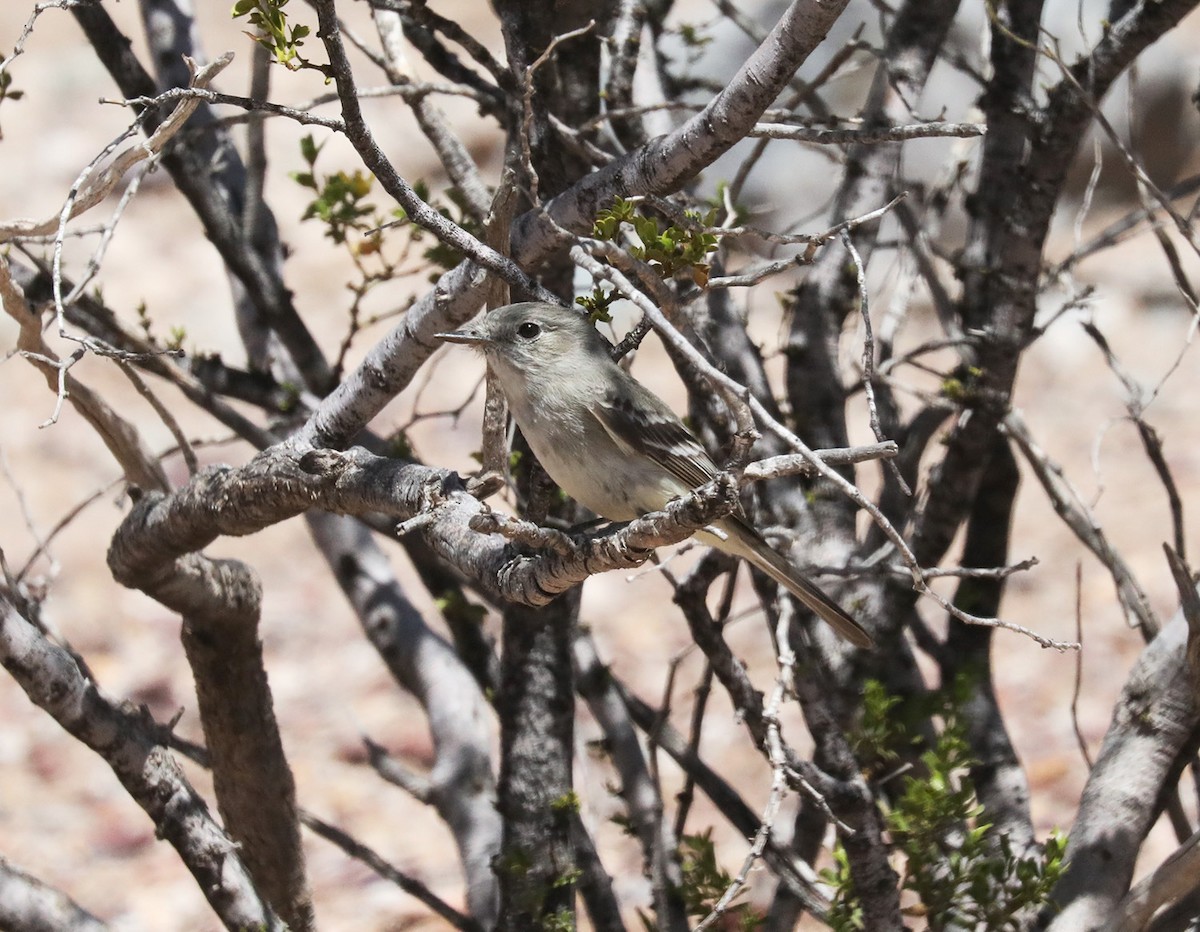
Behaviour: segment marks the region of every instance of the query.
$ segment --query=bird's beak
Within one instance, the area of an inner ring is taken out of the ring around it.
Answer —
[[[471,329],[439,333],[434,336],[444,341],[452,343],[474,346],[483,346],[489,342],[488,338],[477,330]]]

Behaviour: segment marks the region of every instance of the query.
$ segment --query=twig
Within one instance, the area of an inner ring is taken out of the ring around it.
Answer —
[[[470,528],[479,533],[496,533],[511,541],[537,549],[548,549],[555,553],[567,555],[577,552],[577,544],[567,533],[551,528],[539,526],[529,521],[492,512],[482,512],[469,521]]]
[[[1029,570],[1040,563],[1036,557],[1031,557],[1011,565],[995,567],[976,567],[924,568],[923,573],[926,578],[950,577],[959,578],[1004,579],[1017,573]],[[895,572],[904,573],[903,567],[894,567]]]
[[[303,824],[316,834],[337,846],[351,857],[365,864],[381,877],[413,896],[454,927],[469,932],[481,932],[481,928],[475,920],[456,910],[435,894],[424,884],[390,864],[372,849],[358,841],[345,832],[309,813],[301,811],[300,818]]]
[[[721,237],[752,236],[775,245],[805,245],[809,247],[798,261],[808,263],[818,247],[848,232],[852,232],[859,227],[879,220],[894,209],[908,197],[907,192],[901,192],[884,205],[838,223],[819,233],[781,233],[747,225],[707,227],[688,217],[667,199],[649,196],[645,198],[646,202],[668,214],[677,225],[694,228]],[[715,277],[709,284],[715,281],[722,281]]]
[[[26,569],[38,554],[46,552],[50,560],[51,568],[50,573],[51,577],[56,576],[59,569],[58,561],[47,550],[51,535],[44,536],[40,534],[27,496],[23,488],[12,473],[4,447],[0,446],[0,472],[11,489],[26,528],[35,545],[34,553],[26,564]],[[24,573],[23,569],[12,582],[19,582]]]
[[[200,101],[184,99],[147,139],[127,149],[114,158],[112,163],[93,179],[92,174],[95,165],[136,129],[136,124],[104,150],[84,171],[76,182],[62,212],[57,216],[41,221],[18,220],[0,224],[0,242],[32,236],[47,235],[64,226],[66,222],[97,205],[135,164],[160,152],[184,124],[198,105]],[[232,55],[229,53],[195,72],[194,86],[202,86],[211,80],[232,61]]]
[[[1145,409],[1154,400],[1161,385],[1148,397],[1136,379],[1122,366],[1107,340],[1093,323],[1084,320],[1082,325],[1085,331],[1099,347],[1110,369],[1121,382],[1126,391],[1125,406],[1138,433],[1146,453],[1166,493],[1172,520],[1174,547],[1182,555],[1186,555],[1185,524],[1182,499],[1164,454],[1162,442],[1157,432],[1144,418]]]
[[[1079,704],[1082,688],[1082,666],[1083,662],[1082,647],[1083,636],[1082,613],[1082,564],[1077,560],[1075,571],[1075,585],[1076,589],[1075,610],[1076,638],[1081,648],[1075,659],[1073,687],[1070,712],[1073,730],[1082,756],[1089,771],[1093,768],[1093,761],[1081,728],[1078,714]]]
[[[745,885],[755,863],[762,857],[774,827],[788,784],[786,769],[787,762],[783,749],[779,712],[795,667],[795,656],[789,645],[788,633],[789,613],[783,610],[780,614],[776,638],[779,649],[777,660],[778,671],[772,692],[763,709],[763,718],[766,724],[766,750],[772,773],[771,786],[755,837],[738,873],[704,919],[695,928],[695,932],[702,932],[718,921]]]
[[[522,73],[522,117],[519,137],[524,167],[528,175],[530,201],[535,207],[540,205],[539,186],[539,177],[533,165],[531,145],[533,114],[532,100],[535,88],[533,79],[538,69],[545,65],[561,43],[567,40],[584,35],[596,27],[594,18],[581,27],[553,37],[545,49]]]
[[[1088,547],[1108,570],[1116,585],[1119,599],[1128,619],[1142,627],[1143,636],[1149,641],[1160,630],[1161,624],[1148,599],[1129,566],[1112,546],[1098,522],[1058,467],[1034,441],[1023,419],[1014,409],[1002,420],[1003,428],[1016,443],[1049,497],[1055,510],[1082,543]]]
[[[433,782],[426,776],[418,773],[404,766],[391,755],[383,746],[364,736],[362,740],[367,751],[370,765],[383,780],[402,789],[419,802],[428,805],[433,802],[435,789]]]
[[[740,476],[743,483],[796,475],[811,475],[817,471],[811,460],[800,454],[784,454],[765,458],[747,465]],[[841,467],[879,459],[890,460],[899,454],[899,448],[895,441],[885,440],[878,443],[846,448],[813,450],[813,456],[828,466]]]
[[[794,126],[772,123],[756,123],[748,136],[791,140],[822,145],[869,144],[905,141],[913,139],[935,137],[977,137],[985,134],[986,128],[983,124],[942,122],[935,121],[909,125],[879,128],[828,129],[801,126]]]
[[[14,60],[24,53],[24,48],[35,27],[36,20],[45,12],[50,9],[57,9],[68,10],[86,0],[47,0],[36,3],[13,47],[13,51],[0,61],[0,75],[4,75]]]
[[[189,474],[194,476],[199,468],[198,462],[194,449],[174,416],[129,363],[123,360],[118,360],[118,365],[140,395],[145,398],[170,432],[175,440]]]
[[[879,443],[886,443],[880,421],[874,387],[874,341],[869,308],[869,297],[866,285],[866,275],[864,263],[848,232],[844,230],[840,235],[841,240],[851,257],[855,267],[859,298],[859,304],[864,330],[862,359],[863,377],[863,387],[868,407],[870,427]],[[899,487],[905,494],[911,497],[912,491],[894,460],[888,459],[887,465]]]
[[[410,220],[432,233],[438,240],[470,257],[474,261],[499,275],[511,284],[526,290],[540,301],[556,302],[558,298],[532,278],[513,260],[499,254],[472,235],[444,217],[419,196],[384,154],[364,116],[350,62],[343,42],[333,0],[313,0],[320,24],[319,35],[326,49],[341,103],[346,135],[363,161],[384,188],[404,209]]]
[[[1148,175],[1142,162],[1134,156],[1110,122],[1093,96],[1078,80],[1072,70],[1063,60],[1057,49],[1047,45],[1038,47],[1038,52],[1051,60],[1058,66],[1064,82],[1072,87],[1116,150],[1143,190],[1149,192],[1165,214],[1171,218],[1180,234],[1199,255],[1200,243],[1191,223],[1175,209],[1168,194],[1161,190]]]
[[[1157,209],[1144,205],[1108,225],[1088,242],[1077,246],[1072,252],[1048,270],[1047,279],[1051,282],[1062,277],[1081,261],[1102,250],[1114,247],[1137,233],[1140,225],[1154,217]],[[1200,175],[1193,175],[1179,182],[1164,193],[1172,200],[1183,198],[1200,190]]]
[[[860,39],[865,25],[860,23],[849,40],[831,55],[817,74],[807,81],[792,81],[793,93],[783,104],[783,110],[790,112],[806,102],[811,111],[819,117],[828,118],[830,114],[818,96],[819,89],[834,77],[855,52],[870,48]],[[750,174],[761,160],[771,140],[767,138],[758,138],[749,155],[742,162],[727,189],[731,199],[736,202],[740,198]]]
[[[301,125],[316,125],[338,133],[346,131],[343,120],[318,116],[310,112],[311,107],[337,99],[326,95],[298,109],[262,99],[218,92],[202,87],[170,88],[155,96],[141,96],[122,99],[100,98],[100,103],[109,105],[151,107],[175,101],[192,101],[236,107],[248,114],[263,114],[285,117]],[[369,95],[364,92],[363,96],[384,96],[379,92]]]
[[[1003,629],[1027,636],[1042,647],[1056,650],[1060,652],[1077,651],[1081,648],[1079,642],[1063,641],[1046,637],[1027,627],[997,618],[982,617],[964,611],[935,591],[923,586],[917,589],[931,598],[957,619],[968,624]]]
[[[25,563],[15,576],[19,582],[27,576],[38,557],[47,552],[50,544],[84,509],[98,500],[117,486],[123,480],[118,479],[99,489],[83,499],[70,509],[50,530],[28,557]]]

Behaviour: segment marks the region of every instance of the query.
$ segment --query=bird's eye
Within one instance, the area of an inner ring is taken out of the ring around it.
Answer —
[[[523,322],[517,329],[517,332],[520,337],[527,340],[531,340],[539,335],[542,329],[538,324],[531,321]]]

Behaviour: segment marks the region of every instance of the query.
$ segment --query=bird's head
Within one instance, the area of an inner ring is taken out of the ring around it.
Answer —
[[[535,380],[542,376],[561,371],[565,374],[595,358],[608,360],[609,344],[584,315],[570,309],[540,302],[526,302],[504,306],[488,313],[461,330],[437,335],[445,341],[471,346],[484,354],[490,364],[501,376],[511,374],[526,380]]]

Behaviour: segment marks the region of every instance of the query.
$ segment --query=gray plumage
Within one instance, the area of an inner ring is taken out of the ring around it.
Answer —
[[[546,303],[526,302],[494,310],[464,330],[438,335],[447,341],[470,345],[481,350],[529,446],[552,479],[569,495],[604,518],[623,522],[653,511],[712,480],[720,472],[701,444],[666,404],[612,361],[609,344],[582,314]],[[696,535],[706,543],[747,560],[789,591],[851,643],[861,647],[872,646],[871,638],[855,620],[795,569],[738,515],[729,515]]]

